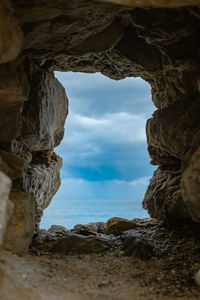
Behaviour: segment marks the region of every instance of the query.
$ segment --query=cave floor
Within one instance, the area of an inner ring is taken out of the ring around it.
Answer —
[[[6,293],[2,299],[9,300],[27,299],[70,300],[114,300],[173,299],[200,299],[200,287],[197,286],[194,280],[194,275],[200,268],[200,235],[199,226],[193,223],[179,224],[169,224],[153,222],[145,222],[140,221],[135,231],[152,244],[154,248],[154,254],[150,259],[145,261],[133,256],[125,256],[119,247],[114,247],[108,251],[101,253],[74,255],[66,255],[42,251],[39,256],[31,253],[23,257],[19,257],[4,250],[0,251],[0,270],[3,270],[4,282],[2,294],[6,284],[10,287],[10,294]]]

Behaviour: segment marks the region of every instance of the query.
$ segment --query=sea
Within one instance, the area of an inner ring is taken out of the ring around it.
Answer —
[[[50,205],[45,211],[40,224],[40,228],[46,229],[50,228],[53,224],[65,226],[68,230],[72,228],[77,224],[86,224],[92,222],[106,222],[109,218],[114,217],[119,217],[128,219],[149,217],[147,211],[142,208],[141,200],[125,199],[65,199],[53,199]]]

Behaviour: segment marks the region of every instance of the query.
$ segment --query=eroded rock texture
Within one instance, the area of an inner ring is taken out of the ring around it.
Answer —
[[[38,226],[42,210],[47,207],[60,184],[59,173],[61,161],[52,150],[60,143],[63,136],[65,120],[68,108],[67,99],[64,89],[54,76],[53,71],[81,71],[90,73],[99,72],[116,80],[132,76],[140,76],[152,85],[152,99],[157,109],[153,116],[147,123],[147,134],[148,148],[152,164],[158,165],[158,169],[154,174],[142,204],[153,217],[164,219],[189,217],[196,221],[200,222],[200,209],[199,188],[200,184],[199,157],[200,128],[199,115],[200,70],[199,66],[200,54],[199,34],[200,30],[200,1],[196,0],[171,1],[167,0],[158,1],[150,0],[143,1],[125,0],[96,1],[82,0],[60,0],[53,2],[46,0],[38,1],[12,0],[12,7],[8,1],[4,0],[0,6],[1,22],[6,25],[0,27],[0,119],[0,170],[13,180],[13,190],[19,203],[24,201],[23,193],[31,193],[36,205],[36,225]],[[20,54],[16,59],[22,39],[19,24],[23,33],[24,39]],[[27,242],[23,249],[27,249]],[[9,37],[5,42],[5,36]]]

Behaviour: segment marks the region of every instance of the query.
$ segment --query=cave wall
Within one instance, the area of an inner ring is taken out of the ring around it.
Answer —
[[[200,1],[171,1],[167,0],[157,1],[121,1],[59,0],[55,2],[32,0],[28,2],[24,0],[3,0],[0,5],[0,48],[0,205],[0,244],[15,253],[22,255],[27,252],[34,230],[38,228],[43,211],[49,204],[60,184],[59,171],[62,165],[62,159],[55,154],[54,149],[61,142],[64,132],[64,125],[68,110],[68,101],[64,89],[54,76],[54,71],[78,71],[91,73],[99,72],[115,80],[140,76],[151,84],[153,101],[156,110],[146,127],[148,148],[152,165],[158,165],[144,197],[143,204],[152,217],[163,219],[180,218],[183,222],[186,217],[200,223],[200,172],[199,168],[200,156],[200,101],[200,71],[199,67],[200,53],[199,33],[200,29]]]

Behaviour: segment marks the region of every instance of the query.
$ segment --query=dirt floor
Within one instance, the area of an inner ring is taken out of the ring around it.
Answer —
[[[177,223],[172,224],[160,223],[151,219],[145,220],[138,220],[136,228],[128,231],[117,237],[109,250],[100,253],[67,255],[59,253],[53,253],[44,245],[38,247],[38,251],[33,251],[25,257],[21,258],[4,250],[0,250],[0,268],[4,273],[4,282],[0,279],[1,288],[0,293],[0,299],[5,300],[41,299],[56,300],[110,300],[177,299],[200,299],[200,289],[194,281],[194,275],[200,268],[200,226],[189,222],[184,225]],[[127,236],[127,234],[148,242],[152,246],[153,252],[151,258],[144,260],[138,258],[143,250],[140,242],[137,251],[129,254],[131,256],[125,256],[124,247],[123,243]]]

